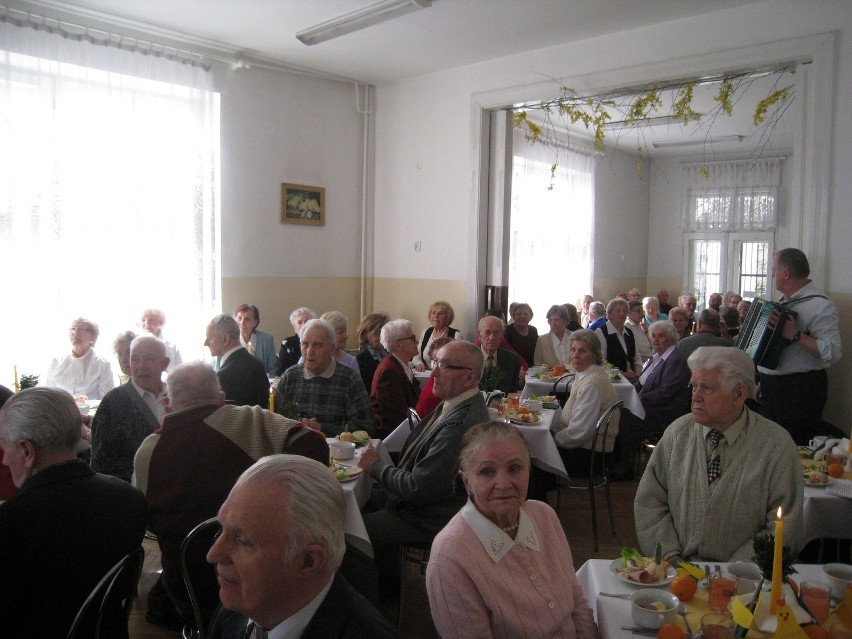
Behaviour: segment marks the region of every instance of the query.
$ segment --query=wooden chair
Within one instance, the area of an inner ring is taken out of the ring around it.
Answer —
[[[142,569],[144,558],[144,549],[140,546],[123,558],[111,568],[89,594],[78,611],[67,634],[67,639],[74,639],[85,622],[87,626],[97,605],[97,615],[94,619],[94,635],[89,635],[95,639],[99,639],[105,611],[109,608],[115,609],[117,605],[123,615],[124,626],[126,629]]]
[[[605,443],[609,427],[615,412],[623,407],[623,401],[618,401],[606,408],[596,424],[591,443],[590,468],[587,481],[581,484],[559,481],[557,488],[557,511],[559,511],[562,489],[587,490],[589,494],[594,548],[595,553],[599,549],[596,512],[595,490],[602,487],[604,488],[612,535],[616,535],[610,489],[610,483],[607,476],[608,469],[606,459],[608,454],[605,449]],[[595,452],[600,449],[600,453]]]
[[[180,568],[191,606],[194,619],[194,625],[184,624],[182,635],[183,639],[205,639],[210,613],[205,614],[198,596],[199,590],[205,585],[201,582],[206,582],[208,591],[212,584],[216,584],[215,566],[208,564],[204,558],[218,535],[220,528],[218,517],[212,517],[200,523],[187,534],[180,546]],[[197,569],[200,564],[202,569]]]
[[[406,567],[409,565],[414,565],[419,567],[420,575],[425,577],[426,568],[428,564],[431,550],[431,543],[410,543],[410,544],[400,544],[400,589],[399,604],[397,620],[397,629],[401,630],[403,612],[405,608],[406,593],[407,589],[406,584]]]

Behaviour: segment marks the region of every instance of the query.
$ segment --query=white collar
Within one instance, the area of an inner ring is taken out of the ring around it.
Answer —
[[[329,366],[322,372],[317,374],[311,373],[304,365],[304,379],[309,380],[315,377],[320,377],[324,378],[329,379],[333,376],[336,368],[336,359],[332,356]]]
[[[668,358],[674,351],[677,347],[676,344],[674,344],[668,348],[663,354],[658,356],[655,351],[654,355],[659,357],[660,360],[667,360]]]
[[[497,563],[509,552],[514,545],[521,545],[536,551],[540,551],[540,545],[529,517],[522,507],[519,511],[519,526],[514,540],[504,531],[483,515],[469,498],[462,510],[462,516],[474,532],[488,555]]]
[[[229,350],[220,357],[219,365],[221,369],[228,357],[237,350],[244,347],[240,344]]]

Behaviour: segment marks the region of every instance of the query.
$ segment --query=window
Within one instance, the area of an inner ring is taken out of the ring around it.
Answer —
[[[203,328],[219,304],[217,195],[218,165],[218,102],[206,71],[188,64],[5,24],[0,28],[0,129],[0,261],[7,311],[0,315],[0,331],[9,336],[0,361],[0,378],[7,380],[15,363],[19,372],[43,375],[52,357],[68,352],[67,326],[80,315],[100,324],[99,354],[110,358],[112,341],[119,331],[134,327],[142,309],[155,306],[166,310],[168,338],[182,346],[186,360],[201,352]]]
[[[532,323],[540,333],[549,331],[546,319],[546,310],[555,303],[574,302],[592,289],[592,258],[591,243],[593,216],[593,156],[559,148],[557,169],[552,177],[551,171],[556,155],[555,149],[542,142],[532,144],[525,139],[522,132],[516,130],[514,144],[509,282],[509,297],[510,301],[530,303],[535,313]]]
[[[732,290],[746,298],[771,296],[769,273],[778,208],[777,199],[781,159],[683,165],[685,241],[688,253],[686,280],[698,299],[699,308],[705,306],[710,293]]]

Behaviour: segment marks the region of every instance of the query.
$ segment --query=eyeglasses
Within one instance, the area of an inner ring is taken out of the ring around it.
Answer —
[[[400,341],[405,341],[410,340],[414,342],[418,341],[415,335],[411,335],[406,337],[396,340],[397,342]]]
[[[440,369],[442,372],[446,372],[448,370],[473,370],[473,368],[464,366],[456,365],[441,361],[442,362],[435,362],[435,367]]]
[[[89,327],[83,326],[72,326],[69,328],[69,332],[94,332],[92,331],[94,330]]]

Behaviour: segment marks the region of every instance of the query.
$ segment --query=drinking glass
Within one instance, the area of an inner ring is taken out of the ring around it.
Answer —
[[[829,586],[823,583],[815,581],[806,581],[801,584],[800,589],[800,596],[802,601],[810,612],[821,625],[826,620],[829,615],[830,603],[830,590]]]
[[[701,617],[701,633],[702,639],[733,639],[734,636],[735,624],[732,618],[719,613],[710,613]]]
[[[709,590],[708,603],[711,610],[717,613],[726,613],[732,597],[736,595],[737,589],[737,579],[735,575],[727,571],[715,571],[710,574],[709,581]]]

